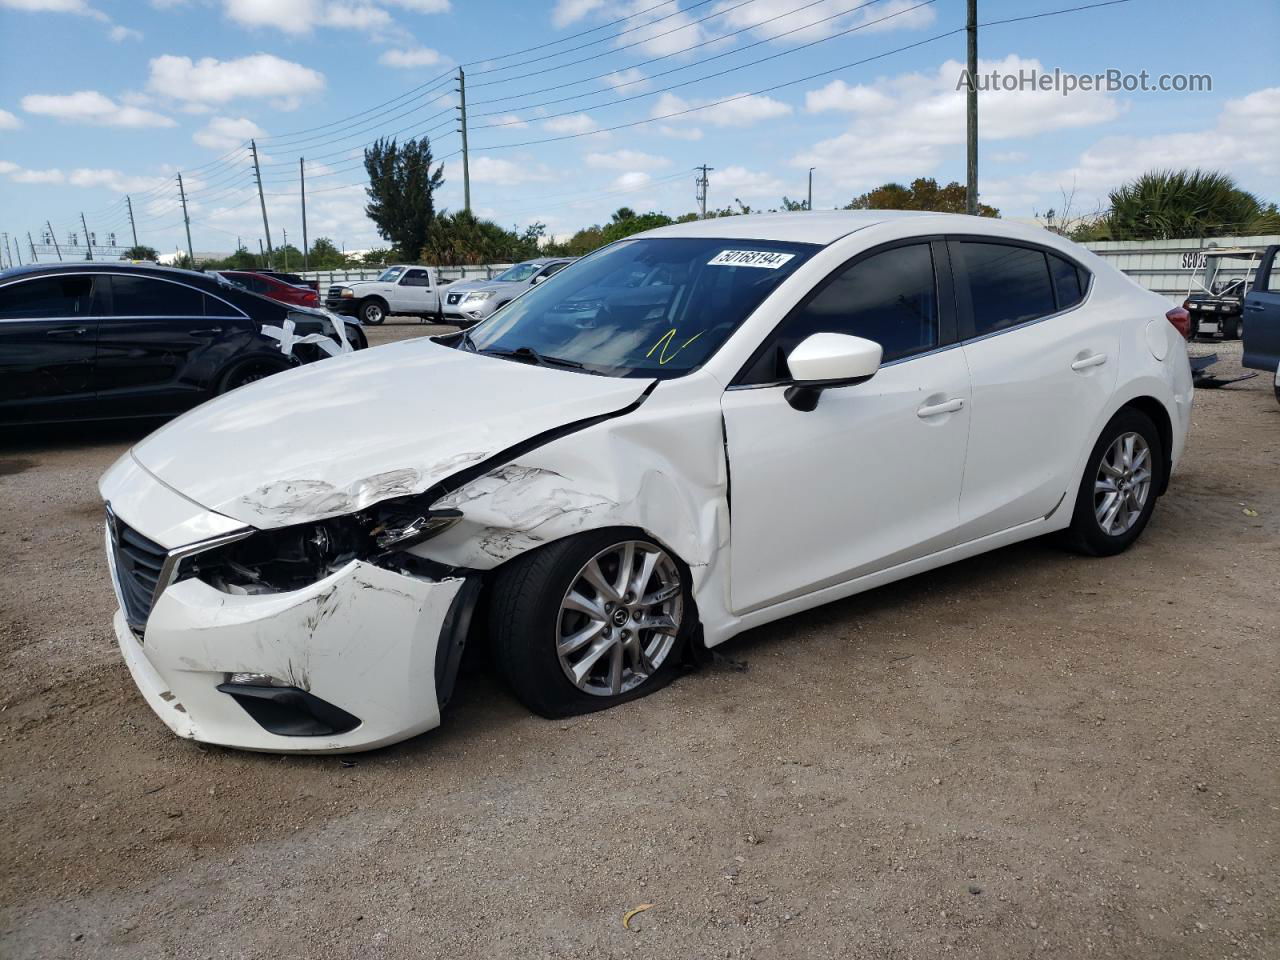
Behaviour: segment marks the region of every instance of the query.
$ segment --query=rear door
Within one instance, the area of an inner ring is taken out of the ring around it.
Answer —
[[[213,377],[228,361],[245,338],[249,323],[240,311],[186,283],[145,275],[110,274],[109,310],[99,325],[95,386],[99,403],[110,404],[118,416],[168,415],[203,399]]]
[[[22,279],[0,286],[0,422],[26,422],[78,418],[92,413],[96,329],[98,322],[93,293],[98,278],[87,272]]]
[[[1089,273],[1071,260],[1036,245],[977,237],[950,239],[962,335],[973,391],[969,440],[960,505],[962,539],[971,540],[1044,517],[1060,506],[1080,458],[1096,439],[1089,434],[1110,399],[1118,378],[1121,319],[1088,305]]]
[[[1273,246],[1267,249],[1253,285],[1244,299],[1243,366],[1273,372],[1280,368],[1280,246]]]

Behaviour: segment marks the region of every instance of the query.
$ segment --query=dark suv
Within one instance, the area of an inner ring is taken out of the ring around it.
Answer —
[[[338,340],[333,318],[319,311],[285,305],[240,289],[213,275],[148,265],[83,262],[33,265],[0,272],[0,424],[172,415],[235,387],[328,355],[318,343],[285,345],[282,341],[285,322],[292,319],[294,338],[317,332]],[[351,320],[347,340],[357,349],[367,343],[357,325]]]

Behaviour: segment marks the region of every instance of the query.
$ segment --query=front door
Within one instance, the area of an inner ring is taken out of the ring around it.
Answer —
[[[394,301],[391,305],[394,311],[412,314],[423,314],[434,312],[435,306],[431,296],[432,292],[429,270],[413,268],[405,271],[395,288]]]
[[[0,286],[0,422],[33,422],[81,417],[92,409],[96,330],[98,319],[93,304],[94,275],[77,273],[37,277]]]
[[[954,318],[943,243],[915,242],[871,251],[833,273],[788,315],[723,398],[731,487],[731,605],[735,613],[743,614],[952,546],[969,425],[969,378],[962,351],[954,347]],[[793,410],[785,397],[789,377],[784,358],[799,342],[817,331],[847,333],[878,341],[885,351],[881,369],[866,383],[824,390],[814,411]],[[933,266],[940,259],[941,284]]]
[[[1245,297],[1243,308],[1243,366],[1274,372],[1280,365],[1280,245],[1268,248],[1253,285]]]

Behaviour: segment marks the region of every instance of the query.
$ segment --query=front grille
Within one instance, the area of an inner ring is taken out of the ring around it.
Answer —
[[[340,293],[343,288],[341,285],[334,285],[329,288],[327,294],[327,298],[332,299],[340,299]]]
[[[108,524],[120,602],[129,626],[138,634],[142,634],[160,583],[169,554],[165,548],[143,536],[109,513]]]

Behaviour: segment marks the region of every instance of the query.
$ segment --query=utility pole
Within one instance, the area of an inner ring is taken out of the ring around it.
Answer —
[[[181,175],[179,172],[177,178],[184,218],[184,222],[188,247],[189,265],[189,269],[195,270],[195,264],[190,229],[190,222],[188,213],[184,187]]]
[[[60,251],[60,248],[56,239],[56,235],[53,230],[50,222],[46,219],[46,224],[51,241],[55,247],[55,251],[57,254],[59,262],[62,262],[63,258]]]
[[[282,251],[284,259],[284,264],[283,268],[286,272],[288,269],[288,252],[287,229],[282,231]]]
[[[24,265],[21,258],[20,247],[20,242],[16,235],[13,239],[13,247],[10,251],[9,257],[11,266],[13,265],[14,253],[16,250],[18,258],[18,265],[20,266]],[[9,236],[6,232],[6,246],[8,246],[9,240]]]
[[[89,233],[83,212],[81,212],[80,218],[82,223],[83,233],[85,240],[87,251],[87,260],[93,261],[92,240]]]
[[[694,169],[700,170],[700,175],[695,182],[697,189],[697,200],[699,207],[699,219],[706,219],[707,189],[709,184],[708,173],[715,168],[712,168],[704,164]]]
[[[309,270],[309,248],[307,236],[307,226],[305,192],[305,173],[304,160],[301,156],[299,159],[301,194],[302,230],[304,243],[303,256],[303,271]]]
[[[135,222],[131,202],[131,197],[126,194],[126,199],[129,221],[132,233],[133,245],[136,249],[138,245]]]
[[[978,95],[976,82],[978,69],[977,40],[977,0],[967,0],[967,64],[969,80],[967,95],[966,127],[967,131],[967,169],[966,212],[970,215],[977,215],[978,209]]]
[[[33,263],[38,263],[38,256],[36,252],[32,238],[31,233],[28,231],[29,248],[33,259]]]
[[[813,175],[814,167],[810,167],[808,173],[808,196],[806,210],[811,211],[813,210],[812,202],[813,190]]]
[[[268,221],[262,182],[260,172],[259,160],[255,141],[251,139],[251,149],[254,167],[254,172],[258,190],[266,240],[267,259],[267,266],[271,267],[274,259],[274,255]]]
[[[1,235],[3,238],[3,248],[0,252],[0,268],[3,267],[5,253],[7,253],[9,261],[9,266],[13,267],[13,260],[11,248],[9,246],[8,233],[4,231]]]
[[[470,214],[471,206],[469,170],[469,159],[465,83],[465,74],[462,68],[458,68],[458,92],[460,96],[460,104],[458,108],[460,112],[460,130],[462,147],[464,194],[464,209]]]
[[[263,242],[261,238],[259,238],[260,258],[266,264],[266,255],[263,246]]]

